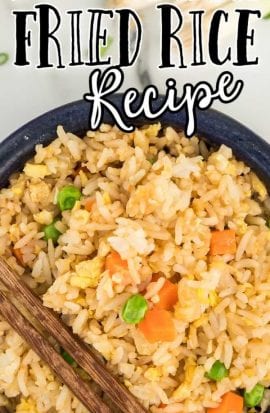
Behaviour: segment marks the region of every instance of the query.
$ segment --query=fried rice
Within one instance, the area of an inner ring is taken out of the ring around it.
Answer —
[[[82,139],[58,126],[57,137],[47,148],[37,144],[35,157],[27,163],[23,171],[12,176],[9,187],[0,191],[0,253],[23,280],[42,298],[44,305],[59,313],[76,334],[99,352],[107,365],[151,413],[204,413],[209,408],[218,406],[223,395],[231,391],[251,390],[258,382],[268,388],[270,384],[270,232],[268,225],[269,198],[264,185],[245,163],[236,160],[229,147],[212,148],[196,136],[188,140],[182,132],[156,124],[137,129],[134,133],[126,134],[109,125],[103,125],[98,132],[89,131]],[[0,325],[0,404],[13,412],[86,413],[85,409],[65,386],[60,383],[52,371],[28,346],[1,317]],[[128,324],[123,320],[122,309],[128,298],[138,293],[146,298],[149,312],[159,303],[160,293],[166,280],[177,286],[178,300],[169,311],[175,333],[173,340],[150,342],[137,324]],[[231,230],[235,237],[235,251],[211,254],[212,233]],[[71,210],[60,212],[57,203],[58,192],[67,185],[74,185],[83,194]],[[228,369],[228,375],[218,382],[208,379],[207,374],[217,359]],[[44,227],[53,222],[61,235],[56,243],[44,239]],[[110,253],[115,253],[126,268],[112,271],[105,264]],[[262,410],[266,410],[268,393],[266,389]]]

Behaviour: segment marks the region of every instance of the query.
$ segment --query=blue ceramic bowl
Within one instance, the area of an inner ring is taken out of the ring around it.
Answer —
[[[11,174],[22,169],[25,162],[33,156],[36,144],[48,145],[56,136],[56,129],[57,125],[63,125],[65,129],[79,135],[83,135],[88,128],[89,113],[90,109],[89,103],[82,101],[78,101],[55,109],[33,120],[19,129],[7,138],[4,142],[0,144],[0,187],[6,186]],[[260,138],[247,128],[225,115],[213,110],[197,111],[197,127],[198,135],[203,137],[208,142],[213,145],[219,145],[224,144],[231,147],[237,158],[243,161],[252,168],[265,183],[269,191],[270,189],[270,145]],[[166,113],[158,119],[162,125],[169,125],[179,130],[185,128],[186,116],[185,112],[174,114]],[[150,123],[142,115],[133,122],[138,126]],[[122,95],[116,95],[111,100],[120,109],[121,107]],[[105,110],[103,119],[105,123],[114,123],[111,117]],[[162,96],[152,107],[157,107],[161,104]]]

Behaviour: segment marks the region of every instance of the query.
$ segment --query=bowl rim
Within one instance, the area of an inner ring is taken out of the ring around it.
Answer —
[[[65,130],[81,136],[88,130],[88,123],[91,104],[83,100],[78,100],[53,109],[33,119],[8,136],[5,140],[0,143],[0,188],[6,186],[12,173],[22,170],[23,166],[33,155],[37,144],[47,145],[56,138],[56,129],[58,125],[63,125]],[[242,124],[225,114],[213,109],[209,109],[204,111],[196,110],[197,122],[197,136],[216,146],[224,144],[230,147],[237,158],[245,162],[264,182],[270,191],[270,145],[264,140]],[[186,118],[186,111],[175,113],[166,112],[158,118],[150,121],[141,115],[131,122],[136,126],[160,122],[163,126],[171,126],[179,130],[185,128]],[[122,115],[121,106],[123,94],[116,94],[108,99],[115,104]],[[111,115],[105,110],[103,116],[104,123],[114,123]],[[153,109],[158,108],[164,99],[161,95],[153,104]],[[127,118],[123,116],[124,121],[128,122]]]

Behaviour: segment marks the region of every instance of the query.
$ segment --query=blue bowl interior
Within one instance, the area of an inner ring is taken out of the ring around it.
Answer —
[[[8,183],[11,174],[21,170],[26,161],[30,159],[33,155],[37,144],[48,145],[56,136],[56,129],[57,125],[63,125],[66,130],[82,136],[88,129],[90,108],[90,104],[84,101],[77,101],[53,110],[33,120],[16,131],[0,144],[0,187],[5,187]],[[270,191],[270,145],[244,126],[234,120],[223,114],[213,110],[206,111],[197,111],[197,135],[203,137],[209,144],[218,146],[224,144],[231,147],[236,157],[243,161],[253,169],[264,182]],[[184,129],[186,122],[186,113],[183,111],[179,113],[166,113],[156,120],[152,121],[147,120],[144,116],[140,116],[133,122],[136,126],[140,126],[158,121],[164,126],[170,125],[178,130]],[[121,109],[122,95],[116,95],[110,100],[119,108]],[[110,114],[105,109],[103,120],[106,123],[114,123]],[[152,106],[158,108],[163,98],[162,97]]]

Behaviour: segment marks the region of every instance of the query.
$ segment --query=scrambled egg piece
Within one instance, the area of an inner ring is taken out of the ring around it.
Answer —
[[[157,367],[151,367],[147,369],[144,374],[144,377],[150,381],[159,381],[159,378],[162,376],[161,369]]]
[[[30,397],[26,399],[22,398],[20,404],[17,405],[16,409],[16,413],[27,413],[25,412],[34,413],[38,413],[37,407],[35,401],[31,398]]]
[[[143,131],[148,138],[155,137],[156,137],[161,129],[161,124],[159,123],[150,125],[145,129]]]
[[[110,205],[112,203],[111,200],[110,196],[108,192],[104,192],[103,195],[103,199],[104,205]]]
[[[90,288],[92,285],[92,281],[90,277],[85,278],[74,275],[74,276],[71,277],[70,282],[71,286],[73,287],[77,287],[83,289]],[[95,284],[94,286],[96,286]]]
[[[203,325],[207,323],[208,319],[207,315],[202,315],[199,319],[194,322],[193,324],[195,328],[201,327]]]
[[[12,191],[14,194],[15,195],[19,196],[19,197],[23,195],[24,191],[24,187],[25,187],[23,182],[19,182],[15,185],[11,187]]]
[[[237,170],[235,165],[231,163],[230,162],[226,169],[226,173],[233,176],[237,176]]]
[[[175,308],[175,316],[178,320],[190,323],[200,318],[204,312],[207,307],[206,298],[202,289],[196,289],[189,286],[189,281],[183,278],[179,283],[178,287],[180,292],[179,297],[179,301]]]
[[[217,293],[214,290],[209,292],[209,303],[211,307],[213,307],[217,306],[220,301],[220,298],[219,298]]]
[[[42,203],[43,205],[47,205],[49,202],[50,197],[51,193],[49,185],[48,185],[44,182],[40,182],[36,184],[30,184],[29,187],[30,195],[32,202],[37,203]]]
[[[41,249],[42,248],[38,245],[35,245],[34,250],[36,255],[37,254],[38,255],[40,253]]]
[[[245,369],[244,372],[248,377],[254,377],[256,373],[254,369],[250,368],[251,369]]]
[[[82,307],[86,305],[86,301],[85,298],[81,297],[78,297],[75,301],[76,303],[82,306]]]
[[[87,175],[81,170],[80,169],[79,174],[81,180],[81,184],[84,186],[86,186],[86,185],[88,181]]]
[[[15,243],[15,242],[19,240],[20,236],[20,230],[17,225],[18,224],[12,224],[11,226],[10,224],[9,232],[10,240]]]
[[[88,211],[79,209],[73,209],[70,221],[70,228],[73,229],[84,229],[85,225],[89,222],[90,214]]]
[[[247,326],[252,327],[256,327],[256,324],[252,321],[246,318],[244,318],[244,322]]]
[[[217,260],[213,261],[210,265],[210,270],[217,270],[222,271],[226,269],[226,263],[225,263],[222,261]]]
[[[191,393],[191,391],[190,384],[184,382],[175,390],[173,394],[173,398],[177,401],[180,402],[184,400],[189,398]]]
[[[192,382],[196,367],[196,362],[190,357],[186,360],[185,367],[185,380],[187,383],[191,383]]]
[[[124,383],[127,388],[131,387],[132,385],[132,383],[128,380],[124,380]]]
[[[186,278],[181,279],[178,285],[179,297],[179,301],[175,307],[175,317],[181,321],[191,323],[200,319],[207,308],[216,306],[219,302],[219,297],[215,290],[217,286],[223,269],[224,263],[215,262],[211,264],[210,271],[205,273],[205,279],[210,281],[209,289],[202,287],[199,283],[196,287],[196,281],[194,282]]]
[[[93,288],[97,287],[100,278],[103,271],[104,263],[104,259],[97,257],[93,258],[95,259],[80,262],[75,268],[76,272],[76,275],[73,275],[70,280],[70,284],[74,287],[78,287],[84,289],[89,288]]]
[[[267,191],[265,186],[257,176],[253,173],[251,173],[251,181],[253,189],[258,193],[261,198],[261,199],[265,199],[267,195]]]
[[[91,278],[95,277],[99,277],[103,268],[104,263],[103,259],[99,257],[95,257],[95,258],[91,260],[83,261],[76,265],[76,273],[81,277],[88,277],[90,276]]]
[[[242,285],[246,288],[245,289],[244,292],[247,297],[250,298],[253,294],[254,296],[254,289],[253,285],[249,283],[246,283]]]
[[[244,235],[247,231],[248,226],[245,222],[243,218],[239,218],[235,220],[235,222],[237,226],[237,231],[240,235]]]
[[[208,293],[207,291],[201,288],[197,288],[199,289],[196,289],[197,298],[200,304],[204,304],[207,305],[209,304]]]
[[[50,225],[52,223],[53,219],[53,213],[45,210],[33,215],[34,216],[34,220],[38,223],[44,225]]]
[[[23,171],[24,171],[27,176],[33,178],[43,178],[46,176],[50,175],[50,172],[47,166],[45,165],[39,165],[27,163]]]

